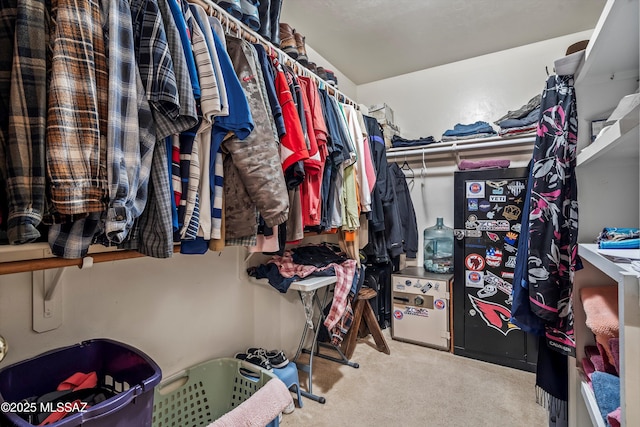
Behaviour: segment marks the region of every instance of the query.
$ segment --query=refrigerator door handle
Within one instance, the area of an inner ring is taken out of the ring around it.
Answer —
[[[482,237],[482,232],[479,230],[456,229],[455,229],[454,230],[454,235],[457,240],[462,240],[466,237],[472,237],[477,238]]]

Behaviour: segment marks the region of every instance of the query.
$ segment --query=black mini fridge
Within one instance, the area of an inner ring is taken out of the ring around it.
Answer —
[[[454,236],[454,261],[453,306],[454,354],[505,366],[534,372],[537,356],[537,340],[510,322],[513,278],[528,172],[528,168],[511,168],[507,169],[490,169],[454,172]]]

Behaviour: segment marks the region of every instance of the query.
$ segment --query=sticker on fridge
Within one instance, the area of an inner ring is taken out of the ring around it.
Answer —
[[[512,330],[518,330],[521,329],[509,321],[511,314],[509,309],[501,305],[488,301],[484,301],[469,294],[469,298],[473,306],[477,311],[488,327],[497,330],[505,336]]]
[[[466,276],[465,283],[466,287],[477,288],[484,288],[484,272],[478,271],[466,270]]]
[[[466,198],[485,198],[485,185],[484,181],[466,181]]]
[[[470,211],[477,211],[478,209],[478,199],[475,199],[469,198],[467,202],[468,202],[467,210]]]
[[[485,264],[485,259],[480,255],[476,253],[470,253],[465,259],[465,265],[468,270],[476,271],[480,271],[484,270]]]
[[[492,267],[500,267],[502,260],[502,251],[494,247],[488,247],[486,251],[486,257],[485,257],[487,265],[491,266]]]

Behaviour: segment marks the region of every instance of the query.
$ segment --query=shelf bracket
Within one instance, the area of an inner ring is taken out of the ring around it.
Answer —
[[[62,325],[62,291],[57,291],[67,267],[63,267],[56,270],[52,279],[48,280],[50,277],[49,270],[38,270],[32,272],[32,308],[33,330],[40,333],[56,329]],[[93,258],[89,257],[84,257],[80,268],[89,268],[93,266]]]
[[[460,157],[460,155],[457,144],[455,143],[453,143],[451,147],[451,149],[453,153],[457,164],[459,165],[461,160]]]

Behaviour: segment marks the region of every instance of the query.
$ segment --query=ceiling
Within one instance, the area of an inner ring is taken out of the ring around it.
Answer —
[[[594,28],[606,2],[605,0],[439,0],[283,0],[281,22],[286,22],[306,37],[306,43],[331,63],[356,84],[362,84],[432,67]]]

